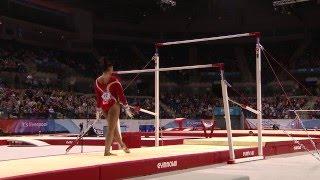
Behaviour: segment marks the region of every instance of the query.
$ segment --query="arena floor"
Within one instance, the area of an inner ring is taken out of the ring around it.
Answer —
[[[131,154],[126,154],[120,150],[113,151],[117,156],[103,157],[103,147],[85,147],[85,153],[76,153],[80,151],[79,147],[75,148],[69,155],[62,154],[65,146],[22,147],[14,147],[0,146],[5,152],[9,152],[11,147],[13,151],[7,154],[3,152],[0,156],[1,161],[0,166],[0,179],[10,179],[31,178],[34,180],[46,178],[47,179],[57,179],[57,177],[63,177],[70,176],[70,178],[105,179],[104,178],[112,179],[134,177],[164,172],[208,165],[220,163],[228,161],[228,146],[226,146],[227,138],[218,138],[191,140],[187,139],[183,145],[175,145],[156,147],[148,147],[132,149]],[[269,137],[263,137],[265,154],[269,156],[272,155],[304,151],[303,149],[295,148],[291,138],[287,137],[277,137],[271,136]],[[246,156],[253,156],[257,155],[257,149],[256,145],[257,137],[250,136],[246,137],[234,137],[235,149],[236,158],[242,158]],[[307,147],[311,147],[308,138],[296,138]],[[313,139],[319,148],[320,144],[319,139]],[[11,160],[15,154],[22,159]],[[166,164],[171,162],[171,165]]]
[[[64,145],[49,145],[51,146],[35,147],[16,147],[0,146],[1,151],[0,156],[0,163],[2,163],[1,161],[17,160],[22,159],[33,158],[40,157],[44,157],[61,155],[65,155],[65,151],[68,146]],[[83,152],[87,153],[90,152],[100,152],[104,151],[104,146],[84,146],[83,148]],[[81,152],[81,148],[80,146],[76,146],[70,150],[69,154],[78,154]]]
[[[136,180],[171,180],[182,179],[187,180],[200,179],[198,180],[214,179],[219,180],[223,178],[224,180],[231,179],[238,179],[263,180],[299,180],[303,179],[308,180],[316,180],[320,179],[320,162],[313,158],[310,154],[304,152],[302,153],[295,153],[268,157],[263,161],[254,161],[245,163],[229,165],[223,164],[218,164],[214,165],[171,172],[136,178]]]
[[[113,151],[118,156],[104,157],[102,152],[94,152],[78,154],[58,155],[54,156],[40,157],[24,159],[5,161],[1,162],[0,166],[1,172],[0,178],[2,178],[23,175],[43,172],[60,170],[64,169],[77,168],[88,166],[93,166],[103,164],[119,163],[124,162],[158,158],[172,156],[192,154],[202,153],[216,151],[225,151],[229,148],[225,146],[194,145],[177,145],[171,146],[153,147],[132,149],[132,151],[130,154],[126,154],[120,150]],[[32,166],[28,166],[26,169],[26,164],[32,164]],[[248,147],[234,147],[238,149]]]

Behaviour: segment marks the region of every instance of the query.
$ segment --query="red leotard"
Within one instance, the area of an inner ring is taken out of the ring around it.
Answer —
[[[98,79],[95,80],[95,86],[94,84],[95,90],[97,107],[100,108],[106,112],[110,109],[111,106],[117,102],[118,102],[123,105],[127,105],[128,104],[126,98],[124,94],[123,89],[121,84],[117,78],[113,76],[111,76],[107,84],[103,84],[99,82],[98,83]]]

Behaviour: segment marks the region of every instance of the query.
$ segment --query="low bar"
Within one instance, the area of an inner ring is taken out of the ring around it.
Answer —
[[[260,112],[248,106],[244,105],[232,100],[229,98],[229,101],[247,110],[255,114],[260,114]]]

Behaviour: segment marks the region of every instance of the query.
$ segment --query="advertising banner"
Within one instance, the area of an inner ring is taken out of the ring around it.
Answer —
[[[233,116],[240,116],[241,114],[241,109],[238,107],[232,107],[228,108],[230,109],[230,115]],[[222,107],[215,107],[214,110],[214,115],[217,116],[224,116],[224,108]]]

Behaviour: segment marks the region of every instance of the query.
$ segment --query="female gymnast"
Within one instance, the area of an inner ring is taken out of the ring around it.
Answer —
[[[106,135],[105,144],[105,151],[104,155],[106,156],[115,155],[110,152],[110,148],[114,139],[120,146],[126,153],[130,153],[130,151],[122,140],[121,135],[120,129],[117,127],[119,119],[121,105],[123,107],[127,115],[132,119],[133,115],[128,104],[125,96],[123,90],[122,86],[118,79],[113,75],[113,65],[104,58],[99,59],[104,63],[102,73],[95,81],[95,90],[97,106],[97,113],[96,115],[98,119],[101,114],[107,119],[108,123],[108,130]]]

